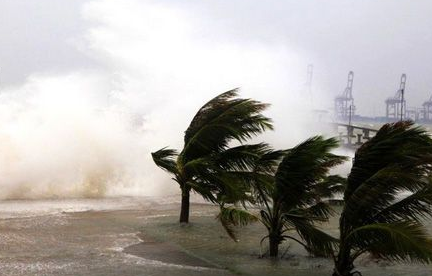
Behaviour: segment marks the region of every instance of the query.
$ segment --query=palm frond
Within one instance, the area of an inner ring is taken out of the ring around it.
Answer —
[[[325,139],[321,136],[316,136],[305,141],[289,151],[283,158],[279,166],[275,176],[276,190],[275,188],[274,200],[284,202],[285,208],[289,209],[298,206],[308,205],[311,202],[304,202],[304,196],[312,192],[316,183],[325,178],[330,168],[343,162],[347,158],[330,153],[332,149],[336,148],[338,144],[337,140],[333,138]]]
[[[269,175],[273,175],[274,176],[281,161],[284,156],[285,155],[290,151],[288,150],[274,150],[270,148],[263,152],[263,153],[255,163],[254,166],[253,171],[256,173]]]
[[[176,158],[178,155],[177,151],[173,149],[169,149],[165,147],[155,152],[151,153],[153,159],[156,165],[166,171],[172,174],[177,174],[177,171]]]
[[[392,223],[379,223],[366,225],[355,229],[347,238],[347,242],[354,245],[355,248],[367,249],[367,251],[371,252],[374,256],[393,261],[404,261],[426,263],[432,263],[432,241],[429,237],[427,231],[420,223],[407,221]]]
[[[419,223],[423,221],[427,218],[432,216],[432,186],[430,182],[426,186],[418,191],[405,196],[392,203],[391,205],[383,207],[383,208],[371,216],[369,223],[378,222],[382,223],[387,222],[395,222],[403,220],[411,220],[419,222]]]
[[[268,155],[277,156],[281,155],[278,151],[274,151],[266,143],[259,143],[250,145],[242,145],[226,149],[218,153],[214,153],[205,157],[192,160],[185,164],[183,168],[187,175],[194,175],[197,179],[201,179],[200,185],[215,194],[215,198],[223,198],[226,203],[243,203],[247,201],[262,203],[263,197],[268,196],[268,189],[273,180],[273,175],[266,173],[275,169],[275,162],[271,162]],[[264,193],[262,196],[257,193],[258,186]],[[202,193],[193,186],[192,189],[199,193]]]
[[[279,164],[281,160],[287,151],[281,150],[274,150],[270,148],[263,152],[260,157],[256,160],[252,170],[253,179],[250,183],[252,193],[255,199],[255,203],[261,206],[267,206],[269,209],[269,203],[274,191],[274,183],[275,179],[274,176],[277,170]]]
[[[220,212],[217,216],[218,221],[219,220],[229,236],[235,241],[238,241],[236,233],[236,227],[246,226],[247,225],[258,220],[258,218],[253,214],[246,210],[240,209],[233,207],[226,207],[220,206]]]
[[[431,140],[427,132],[423,129],[419,127],[414,127],[412,122],[408,122],[404,121],[385,125],[379,130],[375,137],[362,145],[356,152],[352,169],[347,181],[347,186],[344,197],[347,202],[350,198],[361,185],[381,170],[390,165],[396,166],[404,169],[416,167],[426,169],[423,165],[428,165],[431,161],[431,157],[432,149]]]
[[[328,176],[327,176],[321,181],[315,185],[314,189],[314,193],[315,193],[321,196],[319,197],[325,198],[329,198],[333,196],[334,194],[339,193],[343,193],[345,189],[346,183],[346,178],[339,175],[330,175]]]
[[[198,111],[192,120],[188,128],[185,132],[184,141],[186,145],[190,139],[202,128],[211,120],[216,117],[220,114],[220,109],[227,109],[227,102],[238,96],[238,88],[236,88],[220,94],[209,101],[202,106]]]
[[[257,143],[259,144],[239,145],[241,146],[232,147],[217,153],[212,154],[211,157],[216,165],[221,169],[227,171],[249,171],[253,170],[257,163],[264,154],[268,153],[271,149],[269,145],[265,143]]]
[[[334,210],[331,207],[328,203],[321,201],[319,201],[314,204],[302,210],[306,216],[312,220],[319,221],[324,221],[328,220],[331,216],[335,214]]]
[[[416,172],[415,168],[411,171],[407,169],[402,169],[396,166],[388,166],[379,171],[360,185],[357,189],[345,203],[344,213],[347,219],[356,225],[358,225],[369,219],[382,209],[387,207],[394,203],[399,193],[405,191],[415,192],[417,190],[422,188],[425,184],[423,173],[425,172]]]
[[[233,140],[243,142],[264,131],[273,127],[270,119],[261,114],[269,105],[249,99],[234,98],[237,94],[236,89],[222,94],[212,100],[202,107],[195,116],[185,134],[185,146],[181,154],[185,162],[197,158],[216,152],[219,152],[228,147],[228,143]]]
[[[318,228],[307,219],[300,217],[290,217],[289,221],[285,221],[289,226],[293,226],[299,235],[306,243],[306,250],[315,255],[316,256],[322,256],[331,257],[337,247],[338,241],[337,239],[324,232]]]
[[[217,197],[216,197],[214,192],[217,188],[217,185],[211,184],[213,183],[208,181],[210,180],[205,180],[198,178],[194,179],[187,182],[187,184],[191,189],[194,192],[200,195],[204,200],[215,204],[218,202]]]
[[[231,172],[221,172],[215,175],[217,179],[213,181],[218,184],[218,189],[215,193],[219,199],[223,199],[224,202],[233,204],[238,203],[244,205],[247,203],[255,203],[255,199],[252,195],[251,190],[251,184],[254,180],[255,177],[253,173],[250,172],[235,171]]]

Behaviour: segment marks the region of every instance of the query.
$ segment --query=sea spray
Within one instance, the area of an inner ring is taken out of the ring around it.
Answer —
[[[60,76],[33,76],[22,87],[8,87],[3,89],[0,100],[0,198],[80,197],[96,197],[104,195],[109,191],[109,185],[115,182],[126,186],[136,184],[140,176],[138,172],[132,172],[130,168],[137,168],[139,164],[145,163],[145,158],[149,153],[148,148],[142,146],[142,125],[132,120],[135,116],[107,104],[102,100],[110,89],[109,85],[102,84],[107,80],[97,75],[88,73],[76,73]]]
[[[202,104],[221,92],[240,86],[242,97],[250,97],[273,105],[268,115],[275,118],[276,132],[257,138],[258,141],[267,141],[279,148],[288,148],[318,131],[315,124],[310,124],[312,107],[299,92],[305,80],[306,61],[299,55],[280,43],[266,44],[232,39],[225,35],[225,29],[203,17],[192,16],[178,6],[128,0],[124,1],[91,1],[83,5],[82,14],[87,26],[82,36],[71,39],[85,55],[99,65],[95,68],[74,69],[68,73],[37,73],[30,75],[24,84],[13,86],[2,86],[0,92],[0,198],[97,197],[107,195],[155,195],[177,193],[177,188],[168,177],[155,167],[151,159],[150,152],[165,146],[181,149],[183,133],[193,116]],[[316,99],[326,98],[315,83]],[[321,104],[325,101],[315,100]]]

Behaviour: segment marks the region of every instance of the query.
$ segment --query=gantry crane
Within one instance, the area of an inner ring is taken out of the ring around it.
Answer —
[[[406,74],[402,74],[401,76],[399,89],[397,90],[396,94],[392,97],[387,98],[385,102],[386,104],[386,118],[389,119],[398,119],[403,120],[406,116],[406,101],[404,96],[405,92],[406,78]]]
[[[423,120],[425,120],[427,122],[431,122],[432,120],[432,95],[429,99],[422,104],[423,108]]]
[[[354,114],[355,110],[354,99],[352,95],[353,82],[354,76],[354,74],[351,70],[348,74],[348,76],[347,85],[343,93],[339,96],[335,98],[335,115],[336,119],[345,120],[350,119]]]

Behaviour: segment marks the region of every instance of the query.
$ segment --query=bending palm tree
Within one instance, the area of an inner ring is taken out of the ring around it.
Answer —
[[[262,144],[246,146],[229,147],[229,143],[233,141],[244,142],[254,136],[268,129],[272,129],[271,120],[260,113],[269,106],[254,100],[237,98],[237,90],[236,89],[221,94],[208,102],[197,113],[185,133],[183,150],[179,153],[174,150],[164,148],[152,154],[154,162],[160,167],[173,175],[173,179],[179,184],[182,194],[182,200],[180,216],[180,222],[189,222],[189,198],[191,189],[209,201],[217,202],[218,198],[232,192],[239,192],[242,187],[230,188],[230,182],[226,181],[226,172],[230,170],[232,179],[236,179],[234,174],[236,170],[243,169],[250,164],[256,154],[261,151]]]
[[[278,249],[281,242],[287,239],[293,240],[301,244],[310,252],[316,255],[328,255],[332,253],[332,249],[337,240],[318,229],[315,225],[316,222],[326,221],[332,213],[331,208],[321,198],[330,196],[335,192],[341,191],[343,178],[336,176],[327,176],[330,168],[343,162],[346,158],[329,153],[337,146],[337,141],[333,139],[323,139],[320,135],[310,139],[287,151],[273,151],[268,149],[255,164],[251,177],[251,185],[255,195],[255,200],[260,210],[260,216],[255,218],[261,222],[268,230],[268,235],[262,239],[269,239],[270,257],[278,257]],[[222,205],[221,212],[218,216],[230,236],[235,239],[233,226],[245,224],[254,219],[254,214],[245,209],[241,209],[233,207],[226,207]],[[294,229],[300,238],[295,237],[291,234]]]
[[[399,122],[385,125],[379,131],[376,136],[357,150],[351,172],[347,180],[347,185],[344,195],[345,205],[340,220],[340,244],[338,254],[335,258],[335,267],[334,276],[362,275],[358,272],[353,272],[355,259],[365,252],[369,252],[375,257],[396,261],[411,261],[428,263],[432,261],[432,241],[422,223],[422,219],[432,214],[432,186],[428,180],[432,167],[432,141],[425,129],[414,127],[412,122]]]

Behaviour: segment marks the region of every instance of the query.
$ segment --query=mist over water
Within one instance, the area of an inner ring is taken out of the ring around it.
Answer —
[[[311,111],[315,105],[322,106],[326,101],[325,92],[319,89],[319,83],[315,83],[313,100],[304,92],[303,85],[306,80],[306,66],[309,61],[291,49],[289,45],[274,42],[262,43],[232,38],[224,27],[196,14],[192,15],[178,6],[139,1],[89,1],[82,6],[81,15],[87,27],[79,36],[70,37],[70,43],[99,66],[71,70],[65,73],[35,72],[22,84],[1,87],[0,100],[0,199],[29,198],[98,197],[108,195],[157,195],[178,192],[168,175],[155,167],[149,153],[165,146],[181,148],[183,133],[194,114],[201,105],[221,92],[241,86],[241,95],[273,104],[267,115],[275,120],[276,132],[257,137],[257,141],[265,140],[280,148],[290,147],[311,135],[324,131],[321,124],[315,124]]]
[[[72,73],[64,76],[33,76],[22,87],[3,89],[0,102],[0,176],[1,198],[31,198],[73,196],[99,196],[109,192],[108,187],[114,183],[120,185],[134,182],[138,176],[132,170],[145,153],[139,137],[140,126],[132,128],[130,114],[123,113],[111,106],[107,106],[103,92],[109,89],[105,83],[109,80],[98,75],[79,73]]]

